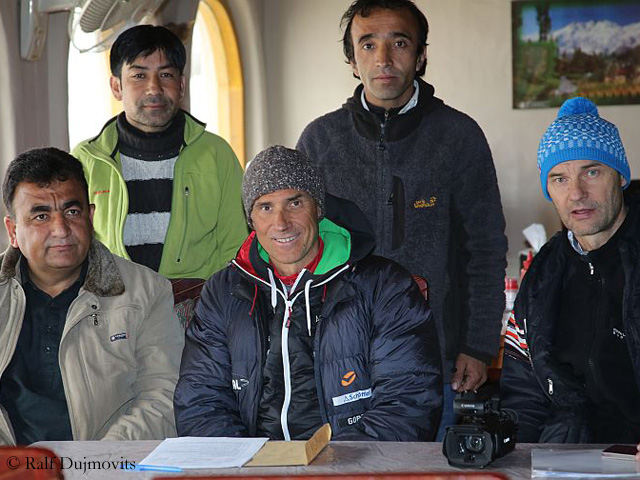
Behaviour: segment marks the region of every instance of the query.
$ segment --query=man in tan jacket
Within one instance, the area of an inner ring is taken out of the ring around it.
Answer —
[[[8,214],[4,220],[11,244],[0,258],[0,420],[0,444],[27,444],[42,440],[100,440],[161,439],[175,434],[172,401],[184,341],[182,331],[173,314],[172,292],[168,281],[151,270],[113,255],[93,237],[92,219],[94,206],[88,203],[87,185],[81,164],[67,153],[53,148],[31,150],[20,155],[9,165],[3,186],[3,198]]]

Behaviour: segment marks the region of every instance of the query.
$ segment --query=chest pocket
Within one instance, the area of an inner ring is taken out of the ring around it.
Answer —
[[[69,348],[81,350],[81,356],[86,359],[89,365],[100,366],[106,373],[124,370],[136,371],[137,367],[136,351],[137,345],[138,330],[143,312],[136,306],[125,306],[105,311],[98,310],[89,314],[85,317],[69,331],[65,342],[71,342]],[[157,348],[151,344],[144,348]]]

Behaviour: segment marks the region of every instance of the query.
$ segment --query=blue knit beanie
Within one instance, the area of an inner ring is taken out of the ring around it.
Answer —
[[[616,126],[600,117],[596,105],[588,99],[580,97],[575,97],[564,102],[559,111],[557,118],[547,129],[540,142],[537,155],[541,183],[543,192],[546,198],[551,201],[547,188],[547,179],[549,171],[556,165],[570,160],[592,160],[608,166],[619,172],[626,180],[625,188],[629,185],[630,177],[630,169],[626,156],[625,151]]]

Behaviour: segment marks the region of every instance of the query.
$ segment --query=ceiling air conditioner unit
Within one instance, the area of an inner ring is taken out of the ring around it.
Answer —
[[[107,49],[120,32],[135,25],[150,22],[164,0],[20,0],[21,30],[20,34],[21,48],[21,58],[34,61],[40,58],[46,39],[48,14],[56,12],[70,11],[68,29],[70,38],[73,45],[81,52],[94,51],[99,51]]]

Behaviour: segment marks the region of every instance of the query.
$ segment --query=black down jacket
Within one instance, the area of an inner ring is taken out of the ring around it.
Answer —
[[[558,366],[552,355],[553,337],[563,281],[568,265],[567,231],[562,231],[551,238],[535,257],[522,283],[506,333],[505,352],[501,381],[502,407],[517,411],[519,423],[518,441],[532,443],[592,443],[586,405],[587,399],[583,386],[578,384]],[[622,317],[627,343],[636,377],[624,380],[634,389],[640,382],[640,208],[629,209],[628,219],[631,223],[624,236],[620,239],[619,248],[624,274],[623,309]],[[605,371],[603,375],[616,375]]]
[[[367,254],[374,247],[371,238],[352,228],[350,260],[321,275],[306,274],[288,297],[294,312],[308,310],[309,298],[317,298],[321,289],[323,300],[314,333],[314,360],[315,382],[323,422],[330,423],[335,439],[350,440],[423,441],[433,439],[442,403],[442,375],[438,339],[432,315],[412,278],[394,262]],[[268,318],[276,308],[271,304],[284,302],[287,297],[280,284],[270,280],[269,266],[257,253],[257,241],[252,233],[231,265],[208,280],[188,331],[174,403],[178,436],[255,436],[267,346]]]

